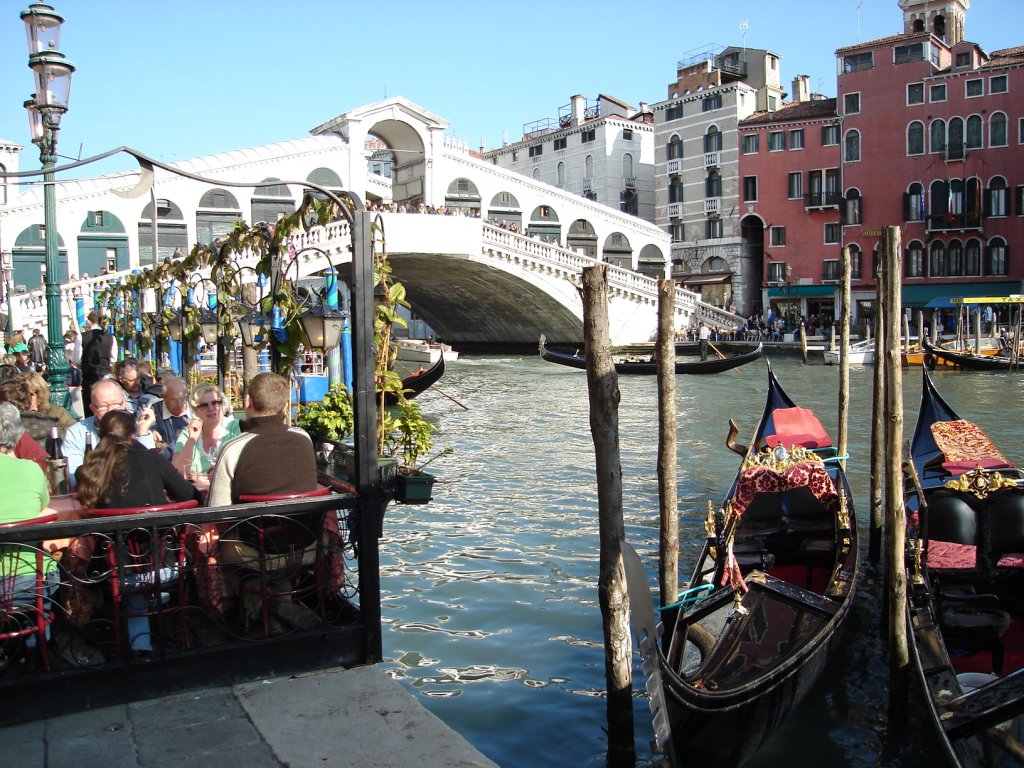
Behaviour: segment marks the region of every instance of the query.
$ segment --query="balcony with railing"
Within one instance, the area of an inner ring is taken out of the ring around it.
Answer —
[[[720,215],[722,198],[720,197],[710,197],[704,199],[704,211],[705,215]]]
[[[669,203],[667,209],[667,214],[670,219],[677,219],[682,218],[682,203]]]
[[[720,152],[717,151],[704,152],[704,164],[705,168],[720,167]]]
[[[682,159],[677,158],[675,159],[671,159],[667,161],[667,173],[670,175],[680,175],[682,172]]]
[[[623,182],[625,189],[630,190],[635,190],[636,186],[636,177],[624,177]]]
[[[804,195],[805,209],[824,208],[838,208],[841,198],[839,191],[826,191],[822,192],[814,192]]]
[[[590,178],[583,178],[581,181],[581,185],[582,191],[586,192],[591,190],[593,186],[593,180]]]
[[[982,230],[982,218],[980,214],[975,212],[968,213],[945,213],[931,214],[926,217],[926,232],[960,231],[967,230]]]

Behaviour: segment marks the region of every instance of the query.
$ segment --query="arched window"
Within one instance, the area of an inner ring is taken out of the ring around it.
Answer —
[[[969,149],[980,149],[983,145],[983,119],[978,115],[971,115],[966,122],[966,147]]]
[[[917,155],[924,154],[924,125],[919,121],[914,121],[909,124],[907,131],[907,155]]]
[[[978,239],[973,238],[967,241],[964,253],[964,274],[968,276],[981,276],[981,244]]]
[[[678,177],[674,177],[669,186],[669,203],[683,203],[683,183]]]
[[[846,133],[844,145],[844,162],[858,162],[861,158],[860,135],[858,130],[851,130]]]
[[[593,171],[594,161],[592,155],[587,155],[585,159],[585,179],[593,179]]]
[[[667,159],[670,160],[683,158],[683,143],[680,137],[676,134],[674,134],[669,141],[667,149],[668,151]]]
[[[944,153],[946,148],[946,128],[945,121],[941,119],[935,119],[930,126],[930,152],[935,153]]]
[[[850,262],[850,272],[851,280],[857,280],[861,279],[861,266],[862,256],[860,247],[856,244],[850,244],[848,247]]]
[[[557,166],[557,182],[556,186],[560,188],[564,188],[566,181],[566,170],[565,163],[560,161]]]
[[[958,277],[962,276],[964,272],[963,253],[963,248],[960,240],[955,239],[950,241],[946,250],[946,276],[951,277]]]
[[[630,179],[634,178],[633,165],[633,158],[631,154],[627,153],[623,156],[622,165],[623,178]]]
[[[1008,215],[1009,205],[1009,192],[1006,180],[1000,176],[996,176],[991,181],[987,193],[985,204],[985,216],[1004,217]]]
[[[961,117],[954,117],[949,120],[947,134],[947,159],[962,159],[964,156],[964,123]]]
[[[920,241],[914,240],[907,247],[904,265],[904,273],[906,278],[915,278],[924,277],[924,246]]]
[[[539,181],[540,179],[540,169],[536,167],[533,170],[532,175],[533,179]]]
[[[940,277],[945,276],[945,255],[944,246],[941,241],[933,241],[930,248],[929,273],[929,277]]]
[[[999,112],[994,112],[990,118],[990,124],[989,147],[999,147],[1007,145],[1007,119],[1005,113]]]
[[[949,211],[949,183],[943,180],[934,180],[930,186],[930,215],[936,219],[945,217]]]
[[[710,198],[721,197],[722,193],[722,183],[720,173],[715,169],[710,169],[705,183],[705,197]]]
[[[858,188],[850,188],[846,194],[842,201],[841,218],[842,225],[862,224],[862,200]]]
[[[925,217],[925,201],[924,190],[922,184],[918,182],[914,182],[909,186],[908,190],[905,194],[904,217],[904,221],[923,221]]]
[[[987,253],[987,259],[986,274],[993,275],[1004,275],[1008,274],[1008,249],[1005,240],[1001,237],[995,237],[990,240],[986,249]]]
[[[704,152],[707,153],[721,151],[722,147],[721,133],[716,126],[710,126],[707,131],[704,137]]]

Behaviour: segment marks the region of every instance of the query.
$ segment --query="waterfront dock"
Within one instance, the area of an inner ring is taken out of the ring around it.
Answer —
[[[425,708],[396,681],[374,665],[348,669],[336,668],[227,686],[199,689],[161,698],[108,707],[0,728],[0,737],[23,768],[151,768],[210,768],[307,768],[333,766],[356,768],[403,768],[412,764],[424,768],[498,768],[495,764]]]

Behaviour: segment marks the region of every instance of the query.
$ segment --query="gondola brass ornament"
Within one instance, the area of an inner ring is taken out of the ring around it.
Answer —
[[[850,530],[850,522],[847,498],[845,488],[841,486],[839,490],[839,506],[837,512],[837,520],[840,530]]]
[[[947,481],[943,486],[948,489],[971,494],[980,499],[985,499],[991,494],[1005,488],[1017,487],[1017,483],[997,472],[986,472],[982,466],[978,465],[975,469],[966,472],[954,480]]]

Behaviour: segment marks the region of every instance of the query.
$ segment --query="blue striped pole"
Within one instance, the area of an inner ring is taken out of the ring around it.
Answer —
[[[333,385],[343,381],[342,351],[340,345],[327,351],[329,385]],[[339,296],[337,276],[336,270],[332,267],[325,272],[325,287],[326,291],[325,300],[328,306],[334,309],[339,308]]]

